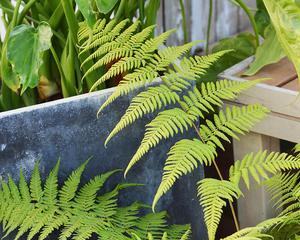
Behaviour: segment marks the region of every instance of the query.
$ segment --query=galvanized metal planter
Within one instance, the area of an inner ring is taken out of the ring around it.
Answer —
[[[2,113],[0,113],[0,176],[5,177],[8,173],[17,179],[19,174],[19,170],[23,169],[27,177],[33,168],[35,161],[40,161],[43,173],[48,173],[59,157],[61,161],[60,180],[65,179],[67,175],[89,157],[93,156],[83,177],[88,179],[95,175],[105,171],[125,167],[137,148],[144,133],[144,124],[150,120],[145,118],[122,132],[111,141],[106,149],[103,142],[124,112],[130,101],[128,97],[121,98],[104,111],[97,120],[96,113],[98,109],[112,92],[113,88],[102,91],[47,103]],[[201,209],[196,196],[196,182],[204,176],[203,168],[182,179],[162,200],[158,206],[158,210],[167,210],[173,223],[192,223],[193,229],[193,239],[206,239],[206,232]],[[145,184],[146,186],[127,189],[122,196],[121,203],[125,204],[138,201],[150,204],[161,179],[162,170],[167,151],[173,142],[168,141],[145,156],[141,163],[131,171],[126,181]],[[123,175],[119,174],[109,184],[113,185],[118,181],[123,180]]]

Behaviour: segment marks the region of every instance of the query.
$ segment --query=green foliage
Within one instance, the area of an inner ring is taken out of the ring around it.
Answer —
[[[152,213],[145,215],[141,215],[140,211],[145,205],[135,203],[126,207],[118,207],[118,197],[120,190],[130,187],[135,186],[135,184],[119,184],[111,191],[99,195],[99,192],[108,179],[120,170],[111,171],[95,177],[80,188],[81,176],[88,162],[87,161],[77,169],[72,172],[60,189],[58,185],[58,174],[60,162],[59,160],[44,182],[42,183],[38,164],[36,164],[32,173],[30,184],[28,185],[22,172],[20,174],[19,186],[9,177],[8,182],[2,181],[0,193],[0,221],[2,222],[4,233],[4,238],[11,236],[14,231],[16,231],[15,240],[26,234],[27,239],[32,239],[36,236],[41,240],[46,238],[55,232],[59,231],[59,239],[90,239],[91,235],[95,235],[102,239],[117,239],[121,240],[132,239],[147,239],[150,235],[149,239],[168,239],[167,236],[170,236],[172,240],[187,239],[190,233],[189,225],[176,225],[168,227],[166,220],[166,212],[161,212],[156,214]]]
[[[300,75],[300,69],[299,67],[300,63],[300,59],[299,55],[300,51],[299,38],[298,31],[299,31],[300,9],[298,5],[296,4],[294,0],[264,0],[265,5],[267,9],[274,27],[279,41],[282,47],[286,54],[289,58],[294,64],[297,71],[298,75]]]
[[[258,104],[239,107],[235,106],[219,111],[227,101],[235,100],[241,92],[248,89],[261,81],[235,81],[221,80],[214,82],[205,81],[204,77],[220,58],[231,52],[226,50],[206,56],[189,57],[185,55],[195,43],[189,43],[182,46],[161,48],[160,47],[173,31],[166,32],[152,39],[151,34],[153,27],[146,28],[141,32],[135,33],[140,23],[136,22],[125,29],[126,21],[120,22],[119,25],[101,20],[93,28],[91,36],[86,24],[81,27],[78,37],[82,45],[82,53],[88,50],[93,50],[92,54],[84,63],[88,63],[91,59],[96,59],[96,64],[89,69],[86,76],[111,61],[112,64],[108,70],[96,83],[92,90],[99,84],[122,74],[122,79],[114,92],[100,108],[99,113],[119,97],[128,94],[141,87],[147,87],[133,98],[130,105],[119,122],[111,132],[106,140],[105,145],[118,133],[139,119],[150,114],[155,114],[154,118],[146,125],[145,135],[139,147],[131,159],[125,171],[125,175],[153,148],[167,140],[191,130],[196,130],[198,139],[181,139],[170,150],[167,158],[161,183],[154,198],[152,208],[155,209],[155,205],[164,194],[171,189],[175,182],[184,175],[192,172],[198,167],[204,165],[209,166],[216,162],[217,148],[223,148],[223,141],[231,141],[232,137],[238,139],[238,134],[246,134],[255,123],[264,118],[268,112],[266,108]],[[211,195],[214,191],[205,191],[206,187],[201,187],[205,182],[199,186],[199,196],[203,196],[200,201],[205,207],[206,224],[209,231],[210,239],[213,239],[221,216],[222,211],[227,199],[231,202],[240,195],[240,191],[235,183],[228,181],[215,181],[214,187],[218,189],[218,200],[208,202],[204,199],[214,199],[215,195]],[[210,214],[210,208],[217,210]],[[208,119],[208,115],[212,115],[212,119]],[[154,80],[159,80],[155,85]],[[219,206],[213,206],[216,202]]]
[[[231,49],[235,51],[230,53],[223,58],[222,58],[220,62],[216,65],[218,72],[221,72],[230,67],[255,54],[256,51],[255,38],[253,34],[245,32],[246,33],[241,33],[236,36],[230,38],[226,38],[221,40],[213,47],[212,52],[218,52],[218,51]]]
[[[207,226],[209,240],[214,240],[215,236],[222,214],[222,208],[227,205],[225,200],[232,202],[240,196],[241,192],[237,186],[231,182],[223,180],[222,181],[215,179],[205,178],[207,179],[201,180],[198,184],[198,191],[200,202],[203,207],[204,215],[205,222]]]
[[[9,0],[5,0],[0,3],[2,16],[1,20],[4,24],[6,32],[6,36],[3,42],[0,38],[0,64],[1,68],[0,73],[1,88],[0,97],[0,111],[4,111],[58,98],[63,97],[67,97],[88,92],[94,84],[97,79],[105,73],[105,66],[90,74],[82,81],[82,77],[86,72],[95,62],[91,60],[80,68],[82,64],[90,55],[88,50],[79,55],[77,54],[82,50],[79,48],[80,42],[77,36],[80,25],[88,25],[87,34],[90,36],[94,24],[101,19],[106,19],[116,24],[125,19],[131,22],[138,17],[140,23],[139,31],[155,23],[156,17],[160,2],[155,0],[145,1],[109,0],[89,0],[85,1],[79,0],[70,0],[37,1],[17,0],[15,5]],[[48,24],[53,34],[50,43],[50,34],[42,34],[48,38],[47,50],[39,49],[39,42],[34,40],[39,39],[39,35],[38,29],[43,29],[38,26],[44,26]],[[19,41],[12,45],[8,53],[8,42],[15,42],[10,35],[13,30],[21,27],[24,31],[22,32],[18,31],[19,39],[30,39],[27,41]],[[101,89],[106,87],[105,83],[96,88]],[[27,57],[30,52],[32,57]],[[20,84],[24,86],[20,90]],[[7,58],[9,53],[10,59]]]
[[[242,73],[250,76],[255,74],[263,67],[270,64],[279,62],[284,56],[285,58],[285,54],[276,35],[274,28],[271,25],[265,29],[265,39],[263,43],[258,47],[255,56],[255,60],[254,62],[250,64],[249,69],[248,68],[246,72]]]
[[[12,79],[3,79],[8,81],[4,82],[17,93],[20,85],[22,85],[22,89],[21,94],[25,92],[28,87],[32,88],[37,87],[39,80],[39,76],[38,72],[42,64],[42,59],[43,53],[51,47],[51,42],[52,34],[50,26],[46,23],[41,23],[36,30],[33,26],[25,25],[20,25],[13,29],[10,35],[8,42],[7,53],[7,57],[10,63],[13,67],[13,70],[18,76],[19,81],[17,85],[13,85],[16,83],[9,81]],[[21,52],[20,49],[24,49]]]

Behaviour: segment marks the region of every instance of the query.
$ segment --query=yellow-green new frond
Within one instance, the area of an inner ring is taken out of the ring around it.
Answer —
[[[241,160],[236,161],[234,165],[230,169],[230,180],[234,183],[238,185],[242,177],[245,183],[248,188],[250,187],[249,175],[252,175],[256,182],[261,183],[261,178],[265,179],[269,179],[269,174],[275,174],[285,170],[292,170],[300,168],[300,159],[284,153],[281,154],[276,152],[272,152],[268,154],[267,151],[263,151],[256,154],[250,153],[252,154],[247,155]]]
[[[190,140],[188,139],[184,139],[177,142],[171,149],[168,154],[168,157],[165,164],[162,180],[158,189],[155,195],[152,206],[153,210],[159,200],[174,184],[180,177],[186,174],[190,173],[200,165],[210,165],[215,158],[216,154],[216,150],[213,146],[205,144],[201,141],[197,139]]]
[[[88,51],[95,48],[113,40],[118,36],[119,36],[121,32],[125,27],[129,21],[127,20],[129,19],[125,19],[117,24],[115,20],[111,20],[105,27],[104,29],[93,35],[91,39],[90,38],[85,41],[82,45],[84,49],[79,53],[82,54]]]
[[[100,112],[119,97],[128,94],[132,91],[138,88],[154,81],[159,75],[161,71],[165,71],[167,67],[192,47],[196,43],[191,43],[182,46],[166,48],[153,55],[151,59],[146,63],[146,65],[141,67],[137,66],[133,66],[134,71],[124,76],[123,81],[122,79],[115,91],[106,101],[101,107],[98,112]],[[118,68],[120,62],[120,67],[124,64],[130,64],[130,61],[134,61],[136,60],[132,57],[128,58],[125,58],[120,61],[111,68],[111,69],[115,67]],[[115,75],[115,70],[119,71],[118,73],[124,72],[123,66],[121,71],[116,69],[114,69],[110,74],[110,69],[103,77],[104,81]],[[97,83],[93,86],[97,86],[98,82]],[[102,82],[101,78],[99,81]],[[131,59],[129,62],[128,59]],[[108,75],[112,74],[112,76]]]
[[[133,123],[137,120],[141,118],[145,115],[156,111],[171,104],[174,104],[178,102],[180,98],[176,92],[171,91],[168,87],[164,85],[159,85],[161,86],[150,87],[145,91],[140,93],[135,97],[132,100],[130,105],[121,119],[112,131],[106,140],[105,145],[108,143],[111,138],[127,126]]]
[[[86,75],[100,67],[108,64],[120,59],[121,58],[126,57],[133,56],[134,53],[150,35],[155,27],[151,26],[146,28],[140,32],[127,39],[121,35],[114,40],[105,44],[101,46],[82,63],[82,65],[93,59],[101,57],[89,70]]]
[[[167,83],[171,88],[171,89],[176,91],[180,91],[190,85],[190,81],[194,82],[196,80],[200,77],[207,73],[207,70],[221,57],[229,51],[223,51],[206,56],[196,56],[188,58],[183,58],[179,64],[173,64],[174,70],[170,68],[166,74],[162,77],[163,81]]]
[[[182,133],[190,128],[197,118],[189,115],[182,110],[183,109],[175,108],[174,109],[166,110],[162,112],[146,126],[146,132],[140,146],[132,158],[128,165],[126,169],[125,176],[131,168],[152,148],[159,144],[160,140],[167,139],[174,136],[175,134]]]
[[[106,19],[102,19],[98,20],[92,30],[88,25],[87,22],[81,22],[79,23],[78,38],[79,42],[81,42],[85,39],[89,38],[91,34],[95,34],[104,29],[104,28],[106,24]]]
[[[236,133],[243,134],[249,131],[255,123],[264,118],[269,111],[268,109],[263,106],[258,104],[253,104],[255,105],[251,105],[240,107],[233,106],[233,108],[227,107],[225,112],[221,111],[217,114],[214,115],[214,121],[206,120],[206,125],[202,124],[200,128],[200,134],[205,142],[214,146],[217,146],[224,149],[221,139],[230,142],[229,136],[238,139]]]
[[[187,112],[194,115],[198,117],[205,118],[203,112],[214,112],[216,107],[220,107],[224,104],[223,100],[232,100],[236,98],[238,94],[244,91],[257,84],[260,80],[252,81],[247,81],[241,82],[226,80],[221,80],[214,82],[202,83],[199,89],[195,87],[193,90],[188,92],[183,98],[183,99],[188,106]]]
[[[234,184],[228,181],[222,181],[215,179],[206,178],[202,180],[198,183],[198,194],[200,201],[201,206],[203,207],[204,217],[205,222],[208,232],[209,240],[215,240],[215,235],[223,212],[222,208],[226,205],[226,200],[230,202],[234,202],[234,199],[238,199],[241,194],[241,192],[238,187]]]

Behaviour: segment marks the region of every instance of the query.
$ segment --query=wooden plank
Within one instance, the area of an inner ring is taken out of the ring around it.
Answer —
[[[259,71],[258,73],[253,76],[247,77],[244,78],[249,80],[261,78],[270,78],[270,80],[266,81],[266,85],[267,84],[274,86],[279,86],[279,87],[284,85],[290,81],[295,79],[297,76],[297,74],[293,64],[286,58],[283,59],[277,63],[266,66]]]
[[[293,91],[297,91],[297,93],[300,89],[299,88],[299,79],[297,78],[295,79],[292,81],[291,81],[288,83],[282,86],[282,88],[288,89]]]
[[[164,25],[166,30],[172,29],[173,28],[177,29],[176,33],[170,36],[170,37],[167,41],[167,45],[182,45],[184,42],[184,34],[182,26],[182,22],[183,20],[181,11],[180,2],[179,1],[169,0],[164,0]],[[186,8],[187,22],[188,24],[190,21],[189,19],[190,15],[189,11],[190,12],[188,8]],[[189,7],[188,1],[191,1],[189,0],[185,0],[185,5]],[[189,26],[187,23],[187,27]]]
[[[265,119],[256,124],[251,130],[251,132],[261,134],[275,138],[284,140],[296,143],[300,143],[300,117],[294,117],[287,115],[281,114],[271,111]],[[244,103],[236,102],[227,102],[227,105],[242,106],[248,104],[262,102],[257,100],[249,103],[242,102]],[[294,104],[295,108],[298,104],[299,107],[299,101],[297,104],[294,99],[294,102],[290,106],[292,109]]]
[[[209,1],[207,0],[191,0],[191,39],[192,41],[197,40],[205,40],[206,38],[208,20],[209,8]],[[213,15],[213,17],[211,30],[210,37],[210,41],[212,44],[215,40],[215,26],[214,17],[216,8],[214,4]],[[201,49],[205,46],[205,42],[204,42],[193,48],[193,52],[198,51],[196,52],[201,52]]]
[[[238,201],[238,217],[240,225],[242,228],[254,226],[266,219],[275,217],[277,214],[270,203],[271,198],[264,186],[259,186],[253,178],[250,178],[250,189],[249,191],[243,182],[241,185],[241,189],[245,197],[241,197]],[[263,135],[254,133],[250,133],[244,136],[241,136],[239,141],[235,140],[233,141],[234,157],[234,161],[243,159],[245,155],[251,152],[255,153],[263,149],[270,151],[280,151],[280,144],[279,139],[277,139]]]
[[[235,5],[230,1],[216,1],[217,5],[217,11],[215,20],[216,22],[216,29],[215,27],[216,35],[216,39],[221,39],[237,33],[238,29],[238,7]]]
[[[300,98],[297,98],[298,94],[297,92],[288,89],[275,87],[262,83],[263,84],[258,84],[252,88],[242,93],[236,101],[237,103],[246,104],[251,104],[259,102],[270,109],[273,113],[278,114],[284,115],[300,119]],[[223,78],[236,81],[249,81],[236,76],[237,74],[245,70],[249,64],[253,61],[253,57],[250,57],[242,62],[230,68],[220,75],[220,78]]]

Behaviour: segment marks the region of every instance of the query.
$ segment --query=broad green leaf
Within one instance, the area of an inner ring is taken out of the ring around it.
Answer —
[[[244,74],[250,76],[256,74],[260,69],[269,64],[275,63],[282,59],[285,55],[284,51],[281,46],[280,43],[277,38],[276,33],[273,27],[270,25],[266,30],[265,37],[266,37],[264,42],[258,47],[255,56],[255,61],[251,64],[249,68]]]
[[[264,0],[265,5],[267,9],[276,32],[279,42],[289,58],[294,64],[299,77],[300,75],[300,9],[297,5],[294,0]]]
[[[106,14],[110,12],[115,6],[118,2],[120,0],[96,0],[96,2],[98,9],[101,13]]]
[[[226,69],[243,60],[252,55],[254,55],[256,48],[255,38],[253,34],[249,33],[242,33],[234,37],[226,38],[221,40],[213,47],[212,51],[213,53],[221,51],[230,49],[234,51],[228,53],[222,57],[218,63],[215,65],[220,66],[220,70],[222,71]]]
[[[96,18],[92,8],[92,0],[75,0],[75,1],[77,4],[78,8],[84,17],[87,22],[88,26],[92,28],[96,21]]]
[[[256,0],[257,10],[255,14],[255,19],[258,30],[260,35],[264,37],[266,36],[264,35],[266,31],[265,31],[268,26],[269,26],[271,22],[270,23],[270,18],[268,13],[267,10],[264,5],[263,0]]]
[[[43,52],[47,50],[51,47],[51,43],[52,33],[50,26],[46,23],[41,23],[36,29],[29,25],[21,25],[16,27],[11,33],[8,40],[7,57],[13,68],[13,71],[18,75],[22,88],[21,95],[28,87],[33,88],[37,86],[39,81],[39,69],[42,64],[42,58]]]

